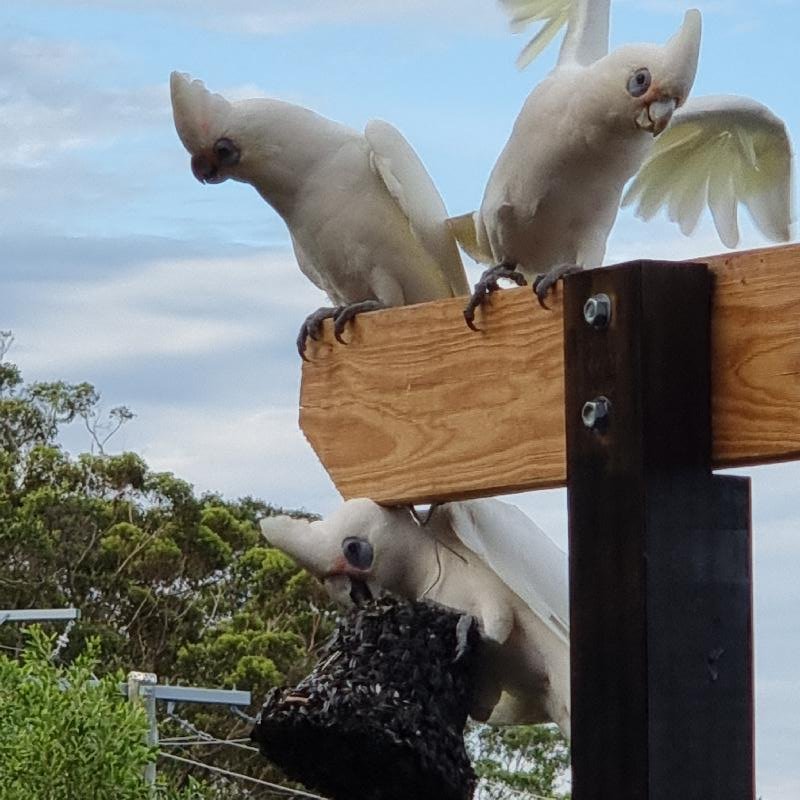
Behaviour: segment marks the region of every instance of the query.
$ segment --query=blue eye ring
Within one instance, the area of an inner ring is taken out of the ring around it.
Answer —
[[[232,141],[224,136],[215,142],[213,149],[216,156],[221,166],[234,166],[240,161],[240,151]]]
[[[631,96],[637,98],[642,96],[647,92],[651,85],[652,79],[650,71],[646,68],[640,68],[635,71],[629,79],[627,86],[627,90]]]
[[[347,562],[353,567],[360,570],[367,570],[372,566],[374,555],[373,549],[371,544],[365,540],[357,537],[348,537],[342,541],[342,551]]]

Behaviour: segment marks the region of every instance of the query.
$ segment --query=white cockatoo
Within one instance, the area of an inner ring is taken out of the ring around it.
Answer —
[[[626,45],[608,54],[609,0],[501,0],[518,28],[537,20],[545,23],[517,62],[523,67],[543,49],[565,23],[567,28],[556,67],[529,95],[489,179],[479,211],[450,220],[463,249],[479,262],[494,265],[484,273],[464,314],[472,328],[475,310],[503,276],[522,284],[531,279],[541,302],[558,277],[581,267],[602,265],[607,239],[621,204],[637,203],[637,214],[648,219],[664,206],[685,235],[693,231],[707,202],[723,244],[734,248],[738,242],[737,205],[743,202],[761,232],[775,242],[790,238],[791,149],[784,124],[765,107],[750,99],[726,96],[687,100],[695,78],[701,35],[701,15],[696,9],[687,12],[681,29],[663,46],[647,44]],[[635,175],[635,179],[623,199],[624,186]]]
[[[207,90],[202,82],[173,71],[170,84],[174,120],[179,137],[191,156],[192,173],[201,183],[219,183],[229,178],[251,184],[287,223],[300,269],[314,284],[326,292],[337,308],[320,309],[306,319],[297,342],[302,357],[307,337],[317,338],[323,318],[333,317],[338,340],[346,324],[357,312],[467,294],[468,284],[455,240],[448,226],[445,205],[416,153],[395,127],[377,119],[369,122],[362,134],[297,105],[274,99],[255,99],[232,102]]]
[[[262,519],[262,531],[269,543],[285,552],[323,582],[332,598],[346,604],[387,592],[407,599],[432,601],[477,619],[483,637],[477,651],[477,686],[470,713],[473,718],[493,724],[522,724],[552,721],[569,737],[570,714],[569,675],[568,590],[566,556],[533,521],[515,506],[490,498],[435,506],[425,524],[420,524],[409,508],[386,508],[366,499],[348,500],[327,519],[313,522],[282,516]]]

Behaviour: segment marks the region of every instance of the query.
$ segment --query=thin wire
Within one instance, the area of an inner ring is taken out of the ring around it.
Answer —
[[[237,706],[231,705],[228,709],[231,714],[251,724],[255,724],[258,719],[249,715],[244,712],[239,708]]]
[[[193,724],[187,720],[176,715],[173,710],[174,702],[169,702],[167,708],[167,717],[175,722],[186,731],[207,743],[222,744],[257,753],[259,753],[258,748],[243,744],[233,740],[222,739],[198,728]]]
[[[193,741],[187,741],[185,737],[177,737],[173,739],[163,739],[159,741],[159,745],[182,747],[192,746],[225,745],[234,746],[257,753],[259,749],[240,743],[248,739],[229,740],[221,739],[199,729],[187,720],[181,719],[168,711],[168,716],[181,726],[193,732],[197,739]],[[500,782],[483,778],[480,782],[486,785],[502,789],[505,794],[529,800],[559,800],[558,798],[540,795],[506,786]],[[297,793],[297,790],[293,790],[263,781],[259,781],[265,785],[291,793]],[[161,755],[179,760],[189,761],[173,754],[161,752]],[[207,768],[222,772],[221,768],[205,764],[201,764]],[[299,796],[316,798],[320,796],[301,792]],[[256,781],[260,780],[241,775],[242,779]],[[200,764],[203,762],[192,762]]]
[[[437,584],[442,576],[442,564],[439,549],[439,540],[435,537],[433,537],[434,543],[434,549],[437,565],[437,573],[436,577],[433,581],[424,591],[420,596],[420,600],[425,599],[427,595]]]
[[[183,743],[190,744],[197,743],[197,737],[191,736],[178,736],[174,737],[170,737],[160,738],[159,743],[162,744],[166,743],[178,745]],[[217,742],[226,744],[235,743],[246,743],[252,741],[247,737],[241,737],[243,738],[231,739],[218,739]],[[215,742],[206,742],[210,744]]]
[[[208,746],[221,745],[227,745],[257,753],[261,752],[256,748],[243,744],[238,744],[229,740],[220,740],[198,739],[193,741],[179,740],[180,741],[163,740],[158,743],[163,746],[176,747]]]
[[[0,649],[11,651],[17,653],[21,653],[24,649],[24,647],[16,647],[5,645],[0,645]]]
[[[231,771],[226,769],[161,751],[158,752],[160,756],[191,765],[199,767],[225,775],[232,778],[247,781],[267,787],[281,793],[297,797],[309,798],[312,800],[327,800],[324,797],[306,792],[285,787],[267,781]]]
[[[490,780],[482,777],[479,782],[489,786],[500,788],[505,792],[514,796],[524,798],[529,798],[533,800],[559,800],[559,798],[544,796],[528,792],[528,791],[516,789],[506,786],[498,781]]]

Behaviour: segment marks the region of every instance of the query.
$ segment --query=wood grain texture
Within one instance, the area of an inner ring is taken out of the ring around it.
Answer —
[[[712,298],[712,460],[717,468],[800,459],[800,246],[789,246],[705,258],[714,274],[716,283]]]
[[[319,342],[310,342],[301,385],[300,426],[344,498],[367,496],[386,504],[442,501],[560,486],[566,482],[562,308],[560,292],[550,299],[551,312],[541,310],[527,287],[497,293],[477,321],[482,330],[477,334],[467,330],[462,318],[463,297],[361,315],[346,331],[347,347],[334,341],[329,321]],[[715,276],[712,317],[712,386],[713,458],[716,468],[800,459],[800,246],[792,245],[697,259],[708,263]]]

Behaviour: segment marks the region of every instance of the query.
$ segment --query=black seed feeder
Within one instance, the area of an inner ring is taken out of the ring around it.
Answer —
[[[326,646],[316,670],[293,689],[273,689],[267,697],[251,736],[264,756],[281,767],[288,776],[337,800],[469,800],[473,794],[476,779],[465,750],[463,735],[471,693],[470,662],[478,634],[474,621],[466,628],[459,615],[434,604],[383,599],[360,605],[343,620]]]

